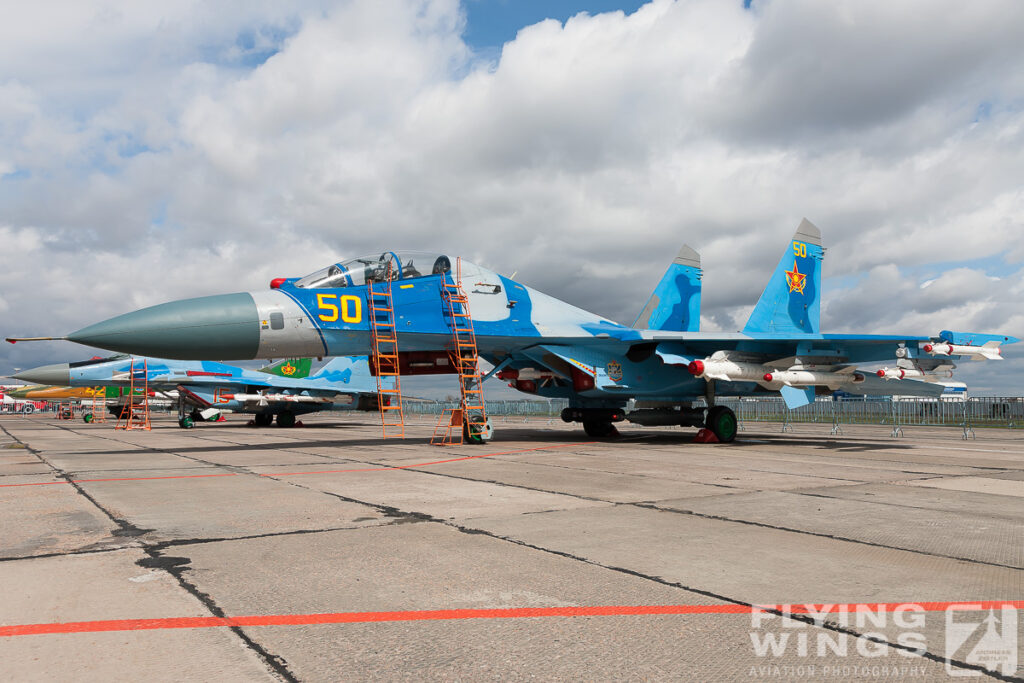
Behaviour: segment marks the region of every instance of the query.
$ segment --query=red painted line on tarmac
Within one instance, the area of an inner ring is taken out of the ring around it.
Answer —
[[[31,483],[9,484],[0,484],[0,488],[9,487],[38,486],[61,484],[79,483],[102,482],[137,481],[143,481],[173,479],[205,478],[239,476],[239,473],[229,472],[231,473],[219,473],[188,475],[177,475],[153,477],[121,478],[108,478],[80,479]]]
[[[291,476],[313,474],[370,472],[408,469],[461,461],[520,453],[578,446],[590,445],[595,442],[576,443],[516,450],[469,456],[429,462],[398,466],[314,471],[304,471],[281,473],[258,473],[258,476],[265,477]],[[237,472],[184,475],[175,475],[151,477],[98,478],[10,484],[0,484],[0,488],[16,487],[43,486],[74,483],[116,482],[127,481],[146,481],[240,476]]]
[[[495,619],[689,615],[696,614],[747,614],[767,608],[796,614],[808,612],[851,613],[870,609],[875,612],[892,612],[912,608],[918,611],[943,611],[951,607],[976,611],[1009,607],[1024,610],[1024,600],[1009,601],[886,603],[837,605],[780,605],[753,607],[736,604],[600,606],[433,610],[236,616],[232,617],[184,617],[67,622],[0,626],[0,637],[35,635],[194,628],[263,626],[290,626],[411,621]]]
[[[580,442],[582,443],[565,444],[508,451],[477,455],[427,462],[407,465],[350,469],[290,472],[282,473],[263,473],[259,475],[265,477],[292,476],[310,474],[370,472],[409,469],[462,461],[505,455],[578,446],[590,445],[595,442]]]

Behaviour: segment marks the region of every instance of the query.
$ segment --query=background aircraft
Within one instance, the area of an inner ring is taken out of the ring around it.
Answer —
[[[914,378],[881,378],[859,366],[909,360],[926,373],[935,358],[999,358],[999,344],[1018,341],[1009,336],[944,331],[937,336],[822,334],[819,328],[823,251],[819,229],[804,219],[788,246],[741,333],[699,332],[699,261],[685,250],[670,267],[638,322],[646,319],[647,328],[630,328],[576,307],[485,268],[461,260],[455,274],[449,256],[391,252],[337,263],[300,279],[279,278],[267,290],[174,301],[111,318],[69,334],[65,339],[102,348],[184,358],[213,357],[237,359],[364,354],[371,351],[370,289],[378,296],[384,280],[392,281],[394,319],[403,374],[450,371],[453,319],[442,300],[443,285],[459,278],[466,293],[480,356],[521,392],[568,398],[563,420],[581,422],[589,436],[613,436],[615,422],[625,419],[644,425],[705,426],[724,442],[736,437],[736,417],[728,407],[715,404],[715,396],[780,392],[791,408],[808,403],[819,391],[890,395],[932,395],[942,388]]]
[[[51,401],[91,399],[97,391],[93,386],[85,386],[73,387],[65,385],[51,385],[42,383],[20,386],[10,386],[4,390],[11,398],[35,401]]]
[[[0,412],[29,414],[45,408],[47,404],[43,401],[28,400],[15,398],[7,394],[8,389],[17,389],[21,386],[5,387],[0,385]]]
[[[134,360],[135,373],[141,372],[144,360],[150,389],[164,392],[177,391],[178,400],[193,410],[186,416],[184,410],[178,424],[187,428],[205,417],[212,417],[221,411],[254,414],[255,425],[268,427],[275,418],[279,427],[294,427],[298,415],[325,410],[378,410],[375,380],[370,375],[366,357],[342,357],[333,359],[310,377],[311,359],[286,360],[259,370],[250,370],[212,361],[189,362],[138,356]],[[90,387],[105,386],[126,388],[130,383],[133,364],[132,356],[123,356],[44,366],[18,373],[13,378],[28,381],[43,381],[74,387]],[[111,406],[112,413],[118,414],[121,407]]]

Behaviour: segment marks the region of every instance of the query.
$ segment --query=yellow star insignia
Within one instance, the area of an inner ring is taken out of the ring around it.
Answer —
[[[806,282],[806,274],[801,274],[798,270],[796,261],[794,261],[794,265],[792,271],[785,271],[786,278],[790,293],[795,292],[803,294]]]

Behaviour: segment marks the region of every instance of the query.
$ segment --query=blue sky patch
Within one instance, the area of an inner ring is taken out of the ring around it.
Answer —
[[[611,11],[622,10],[629,15],[650,0],[463,0],[468,22],[463,37],[468,46],[479,52],[500,51],[501,45],[514,39],[521,28],[535,24],[549,18],[563,22],[581,12],[586,12],[592,15]]]

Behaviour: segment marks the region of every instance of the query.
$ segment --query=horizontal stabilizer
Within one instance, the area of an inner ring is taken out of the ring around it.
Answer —
[[[815,334],[820,332],[820,309],[821,267],[824,255],[820,230],[807,220],[803,219],[750,316],[743,330],[744,334]]]
[[[702,273],[699,254],[689,246],[684,245],[668,268],[633,325],[633,329],[649,329],[673,331],[698,331],[700,319],[701,287]]]

